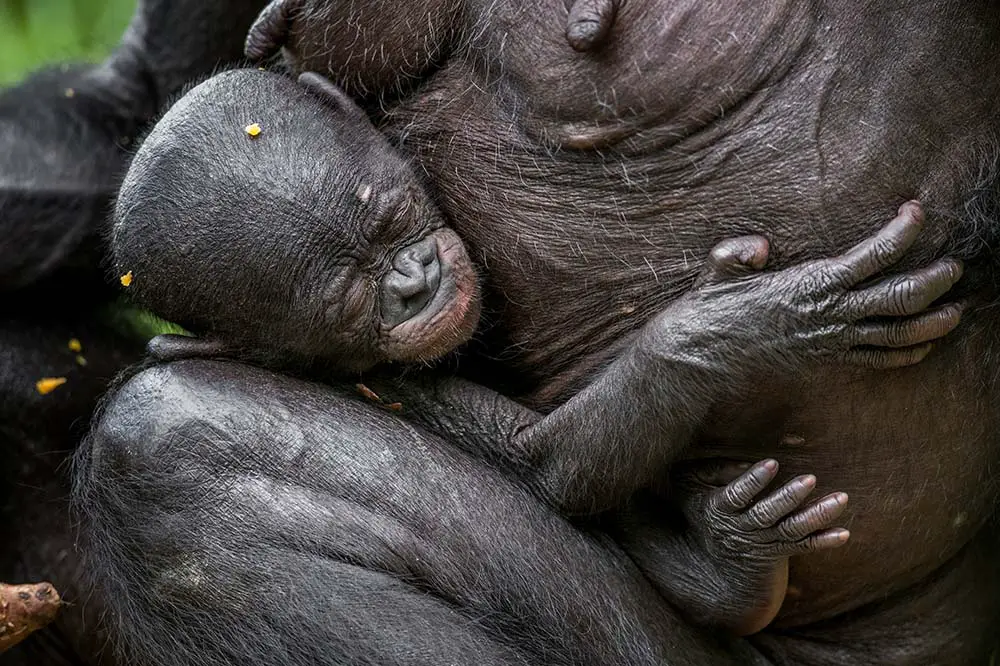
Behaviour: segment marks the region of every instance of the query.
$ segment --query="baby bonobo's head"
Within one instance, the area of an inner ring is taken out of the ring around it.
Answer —
[[[358,107],[337,88],[316,74],[304,74],[297,83],[286,77],[257,70],[236,70],[223,73],[194,88],[168,111],[139,149],[123,184],[115,211],[112,241],[116,270],[141,306],[200,335],[203,341],[190,341],[193,356],[202,348],[268,362],[319,363],[340,370],[363,370],[382,362],[429,361],[470,339],[479,317],[479,293],[475,272],[459,237],[446,226],[409,165],[398,155]]]

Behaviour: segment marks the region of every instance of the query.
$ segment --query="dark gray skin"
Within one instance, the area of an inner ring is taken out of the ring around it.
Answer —
[[[31,307],[6,307],[0,330],[0,445],[3,451],[0,480],[0,529],[4,544],[0,552],[0,580],[7,582],[51,581],[65,603],[54,623],[0,657],[5,666],[60,666],[66,664],[112,664],[111,654],[98,658],[109,636],[100,620],[104,606],[83,587],[84,567],[76,551],[77,535],[69,508],[71,455],[88,428],[90,416],[112,378],[125,366],[142,358],[142,342],[118,330],[96,310],[74,313],[35,291]],[[64,377],[67,382],[46,395],[39,394],[35,382],[45,377]],[[76,338],[83,347],[79,353],[68,348],[69,341]],[[81,365],[76,356],[82,356],[87,365]]]
[[[996,379],[992,262],[997,214],[994,156],[999,82],[997,9],[987,2],[900,3],[897,11],[855,0],[805,3],[665,4],[650,0],[621,6],[610,45],[598,56],[565,51],[564,3],[535,5],[533,14],[512,3],[492,3],[489,12],[472,12],[472,24],[444,23],[466,36],[445,57],[439,52],[410,84],[368,87],[391,100],[385,125],[428,176],[438,203],[479,260],[488,260],[486,350],[503,359],[502,374],[465,362],[462,371],[549,409],[574,395],[619,350],[613,342],[639,327],[690,287],[709,248],[721,238],[748,233],[767,235],[775,268],[840,252],[881,225],[884,202],[920,198],[928,207],[927,231],[908,260],[913,267],[949,253],[967,260],[963,287],[968,303],[961,329],[918,367],[879,374],[840,369],[773,382],[764,374],[754,393],[714,406],[687,457],[756,460],[763,453],[781,457],[786,475],[808,470],[852,495],[852,547],[793,561],[790,590],[777,623],[751,639],[773,662],[801,664],[967,664],[987,661],[1000,608],[995,559],[996,530],[988,521],[996,503]],[[414,3],[381,2],[375,20],[339,23],[328,32],[361,62],[375,62],[404,53],[355,39],[359,29],[405,34],[439,19],[436,2],[416,22],[405,20]],[[682,644],[689,632],[666,606],[661,614],[614,614],[607,622],[664,627],[673,663],[725,663],[707,647]],[[661,531],[666,503],[654,487],[635,495],[614,532],[635,558],[635,524]],[[278,561],[268,570],[243,552],[226,560],[228,579],[258,580],[297,569]],[[317,634],[289,622],[278,663],[307,663]],[[206,627],[216,635],[253,637],[231,616],[211,625],[202,617],[178,625],[184,640],[196,641]],[[247,3],[165,4],[177,27],[204,10],[236,15]],[[96,502],[96,509],[140,523],[158,510],[154,501],[127,506]],[[189,582],[175,594],[154,594],[150,608],[190,608],[200,588]],[[540,576],[535,584],[583,604],[593,601],[586,590]],[[207,511],[198,533],[235,528],[226,517]],[[134,606],[127,619],[135,636],[157,613]],[[138,384],[120,400],[160,400],[154,386]],[[383,637],[414,620],[383,612]],[[191,26],[233,36],[231,23],[190,20]],[[482,654],[511,635],[496,629],[479,638]],[[274,378],[260,372],[252,389],[265,400]],[[184,394],[178,405],[196,415],[202,393]],[[311,416],[283,422],[293,433],[310,432]],[[432,633],[420,644],[428,655],[448,647]],[[154,43],[182,43],[187,33],[164,30]],[[379,479],[353,476],[352,497]],[[429,40],[398,40],[426,56]],[[533,644],[554,643],[558,637],[530,632]],[[288,406],[270,403],[261,408],[287,418]],[[190,499],[190,493],[168,492],[156,501]],[[613,656],[622,648],[612,639],[598,647]],[[524,536],[529,544],[550,538],[540,531]],[[184,653],[175,663],[199,663],[196,654]],[[329,605],[306,603],[306,617]],[[160,62],[192,62],[158,52]],[[420,478],[401,466],[397,480]],[[463,523],[471,538],[481,535],[476,524]],[[507,481],[491,475],[490,493]],[[362,627],[380,611],[368,607]],[[202,492],[216,486],[203,476]],[[353,659],[364,664],[363,645]],[[143,561],[134,554],[117,563]]]
[[[253,69],[224,72],[193,89],[160,120],[134,159],[117,201],[112,245],[118,274],[133,273],[129,291],[139,304],[198,333],[201,337],[170,336],[154,340],[150,349],[159,360],[208,356],[235,356],[279,367],[311,367],[342,375],[384,363],[434,360],[469,339],[479,318],[479,292],[461,240],[446,227],[415,176],[348,97],[321,78],[305,73],[301,88],[285,77]],[[811,358],[841,358],[861,365],[915,363],[930,349],[925,345],[909,354],[844,351],[853,344],[883,344],[899,322],[853,324],[851,320],[891,311],[894,291],[876,287],[848,294],[851,287],[896,262],[916,237],[922,217],[917,206],[908,205],[893,225],[846,256],[766,277],[764,286],[753,287],[745,276],[766,264],[766,242],[759,238],[734,239],[717,246],[698,289],[660,317],[650,330],[672,332],[656,344],[664,353],[662,409],[670,414],[656,431],[612,415],[621,409],[607,398],[641,401],[643,395],[615,392],[633,373],[616,364],[589,391],[598,395],[545,416],[463,388],[446,402],[486,403],[477,423],[467,420],[462,445],[505,463],[521,454],[547,465],[525,472],[525,460],[515,460],[520,479],[565,511],[594,512],[585,502],[599,502],[599,511],[616,506],[648,482],[650,460],[664,468],[679,454],[704,413],[677,384],[692,379],[706,401],[720,400],[720,391],[742,390],[741,377],[723,369],[753,364],[741,352],[800,373]],[[771,622],[784,598],[788,556],[841,546],[849,532],[833,528],[848,498],[835,492],[806,507],[816,477],[802,475],[755,503],[777,474],[777,462],[766,460],[730,484],[716,483],[708,503],[685,497],[684,505],[706,509],[688,515],[691,530],[669,537],[675,556],[663,558],[657,581],[666,596],[703,624],[749,634]],[[686,334],[684,321],[707,322],[707,311],[731,312],[735,306],[759,311],[760,318],[746,321],[768,339],[766,346],[752,346],[753,332],[736,327],[730,340],[721,323]],[[918,345],[948,332],[958,323],[958,308],[907,321],[908,337],[893,341],[898,346]],[[720,336],[715,373],[691,374],[680,361],[700,334]],[[837,270],[842,277],[820,286],[822,296],[845,301],[815,316],[808,311],[817,299],[804,276]],[[437,429],[455,415],[446,403],[419,408],[416,418]],[[931,303],[957,280],[958,272],[943,274],[912,297]],[[701,585],[718,593],[709,597],[691,593],[691,579],[710,577]],[[806,283],[798,302],[780,303],[782,294],[797,295],[792,279]],[[514,433],[495,429],[496,422],[532,423]],[[262,133],[252,138],[243,131],[250,120],[257,121]],[[578,460],[598,463],[582,470]],[[608,420],[615,429],[594,427]]]

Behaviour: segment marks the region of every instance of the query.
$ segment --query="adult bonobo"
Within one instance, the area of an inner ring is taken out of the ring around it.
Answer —
[[[413,4],[386,0],[376,3],[327,3],[320,13],[323,43],[291,58],[324,69],[354,91],[382,98],[382,126],[423,170],[442,211],[485,269],[488,328],[477,346],[498,363],[463,362],[461,370],[481,382],[499,384],[490,367],[503,368],[504,388],[547,410],[577,394],[623,348],[617,344],[689,289],[713,243],[727,236],[756,233],[769,237],[774,268],[838,253],[872,232],[897,203],[917,197],[928,207],[927,231],[908,258],[910,268],[947,254],[966,260],[964,324],[919,366],[879,374],[837,367],[781,382],[761,371],[756,390],[710,405],[688,456],[749,461],[774,454],[789,475],[805,470],[852,496],[850,547],[793,562],[790,591],[775,626],[741,643],[723,645],[736,663],[748,663],[750,647],[776,663],[965,664],[987,659],[1000,604],[990,521],[997,489],[988,472],[998,462],[993,257],[996,247],[996,136],[1000,86],[1000,11],[988,0],[877,5],[860,0],[713,3],[634,1],[619,6],[605,38],[581,50],[568,42],[565,2],[474,2]],[[145,520],[142,542],[162,549],[127,619],[133,636],[154,627],[150,609],[173,613],[175,633],[155,640],[176,641],[175,663],[194,663],[200,646],[229,662],[265,643],[273,663],[310,663],[349,653],[355,662],[422,661],[560,663],[582,654],[603,663],[725,663],[725,657],[634,583],[632,565],[602,532],[574,532],[481,462],[412,434],[388,414],[370,422],[393,431],[360,446],[332,437],[326,415],[336,394],[236,366],[189,363],[163,367],[137,377],[114,399],[88,457],[94,471],[113,469],[126,493],[148,484],[157,494],[142,504],[115,504],[116,495],[83,495],[111,518],[108,544],[124,543]],[[669,518],[653,484],[628,509],[603,518],[620,543],[639,556]],[[426,613],[377,611],[376,603],[328,601],[322,583],[348,580],[362,599],[397,600],[429,588]],[[417,511],[402,522],[359,518],[348,507],[386,508],[388,501]],[[115,561],[120,571],[146,566],[143,553],[125,547]],[[493,560],[477,555],[512,538],[520,547]],[[395,547],[415,531],[427,538],[422,553]],[[387,580],[335,564],[345,561],[396,575]],[[658,407],[641,401],[621,406],[623,414],[650,414]],[[901,281],[899,309],[920,307],[906,297],[912,285]],[[474,624],[462,609],[497,609]],[[170,442],[187,441],[172,469]],[[476,503],[464,514],[445,498]],[[334,640],[357,649],[322,652]]]
[[[338,379],[389,362],[429,362],[452,351],[472,335],[481,312],[477,278],[461,239],[446,225],[411,168],[340,89],[311,72],[300,76],[301,87],[284,75],[249,69],[225,72],[197,86],[169,109],[138,150],[118,195],[111,242],[118,274],[130,276],[129,294],[142,305],[200,335],[159,337],[149,348],[157,359],[227,356]],[[732,239],[717,245],[701,285],[667,309],[650,329],[658,339],[642,345],[661,368],[660,381],[643,389],[660,396],[632,395],[634,357],[627,355],[612,364],[585,397],[542,417],[484,388],[456,388],[450,399],[462,405],[458,411],[417,389],[413,399],[425,401],[413,416],[438,429],[458,416],[463,432],[452,442],[509,463],[526,452],[552,462],[540,471],[520,463],[508,471],[563,508],[591,512],[594,505],[616,508],[646,482],[651,459],[662,470],[687,448],[689,432],[699,425],[698,401],[718,399],[751,382],[762,365],[796,374],[822,358],[893,367],[921,359],[933,340],[958,324],[959,308],[953,305],[901,323],[909,339],[891,341],[919,348],[903,352],[875,347],[900,331],[901,322],[890,317],[876,324],[867,319],[892,309],[896,294],[890,283],[853,289],[902,255],[920,232],[919,208],[911,203],[880,234],[838,259],[750,277],[766,263],[766,242],[760,238]],[[778,470],[775,461],[762,461],[728,484],[717,484],[712,502],[682,495],[682,505],[704,509],[689,515],[690,532],[665,531],[658,548],[677,552],[672,558],[660,553],[657,580],[666,595],[707,624],[751,632],[769,623],[784,597],[788,556],[843,545],[849,533],[833,527],[848,498],[835,492],[810,506],[803,506],[816,481],[806,474],[759,498]],[[683,369],[693,328],[699,345],[710,339],[712,364],[727,371],[693,377]],[[959,272],[945,261],[914,297],[930,303],[952,286]],[[618,419],[622,402],[653,399],[661,405],[655,424]],[[689,589],[693,579],[721,592],[710,599]],[[741,308],[749,311],[738,324],[712,314]],[[520,421],[526,426],[512,439],[495,424]],[[822,297],[841,303],[821,311],[814,304]],[[829,281],[812,279],[824,271],[840,277]],[[594,428],[602,420],[618,427]]]

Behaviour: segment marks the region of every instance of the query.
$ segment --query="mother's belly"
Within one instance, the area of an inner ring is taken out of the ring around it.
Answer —
[[[720,408],[702,444],[695,448],[695,455],[719,455],[754,461],[771,455],[781,462],[784,477],[813,472],[818,478],[817,497],[831,491],[846,491],[851,497],[844,524],[852,531],[849,543],[837,550],[792,559],[790,589],[777,625],[796,625],[827,617],[884,597],[914,583],[944,563],[968,542],[990,516],[997,499],[997,485],[993,475],[1000,460],[1000,440],[998,436],[996,368],[987,349],[988,335],[972,326],[950,340],[918,366],[890,372],[872,373],[820,368],[800,386],[769,386],[743,404]],[[797,445],[778,443],[785,434],[801,435],[805,442]]]

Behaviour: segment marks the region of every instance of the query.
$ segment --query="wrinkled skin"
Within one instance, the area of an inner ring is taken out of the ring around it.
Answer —
[[[482,342],[506,368],[503,377],[466,362],[462,372],[494,382],[546,409],[563,403],[591,381],[622,338],[658,314],[690,286],[708,249],[723,237],[758,232],[770,238],[776,267],[838,253],[877,229],[893,204],[917,197],[928,207],[928,231],[908,260],[910,268],[949,254],[966,260],[964,324],[921,365],[886,373],[830,368],[789,381],[762,374],[756,392],[714,405],[688,456],[751,461],[770,455],[781,459],[783,476],[812,470],[823,486],[849,492],[852,546],[792,562],[790,591],[776,624],[749,641],[778,664],[964,664],[988,661],[1000,601],[994,558],[996,485],[989,475],[997,462],[993,254],[996,250],[996,142],[999,27],[996,7],[987,2],[901,3],[898,9],[846,0],[835,2],[706,3],[681,3],[628,2],[620,7],[601,58],[566,49],[564,3],[491,3],[489,12],[470,12],[472,29],[446,54],[423,59],[423,84],[388,107],[384,127],[426,172],[444,213],[480,259],[488,261],[490,326]],[[635,521],[657,530],[664,521],[661,492],[654,486],[634,496],[630,511],[607,519],[627,546]],[[377,63],[383,52],[351,37],[350,25],[405,32],[407,13],[385,1],[382,21],[345,22],[330,34]],[[665,611],[652,623],[677,641],[676,663],[725,663],[707,646],[682,645],[686,631]],[[264,571],[250,556],[231,559],[236,574],[252,579]],[[237,526],[211,512],[201,524],[207,533]],[[285,645],[311,649],[310,632],[290,632]],[[196,381],[183,405],[192,410],[208,388]],[[198,579],[188,579],[170,599],[192,598]],[[157,391],[138,383],[129,397],[157,400]],[[280,655],[285,663],[306,663],[301,651]],[[291,418],[296,433],[309,430],[310,419]],[[643,626],[649,614],[617,614]],[[255,386],[285,381],[255,374]],[[262,405],[262,412],[288,415],[279,405]],[[490,476],[489,487],[498,491],[505,483]],[[560,594],[584,594],[569,585]]]

